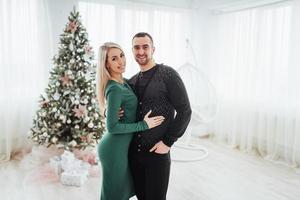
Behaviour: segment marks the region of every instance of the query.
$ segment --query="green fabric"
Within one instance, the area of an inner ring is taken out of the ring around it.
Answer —
[[[114,81],[109,81],[107,85],[105,93],[107,106],[106,131],[99,144],[98,151],[101,163],[103,176],[101,194],[101,200],[127,200],[134,195],[134,190],[128,162],[128,148],[134,132],[146,130],[148,127],[145,121],[136,122],[137,98],[127,83],[121,84]],[[125,114],[121,121],[118,118],[118,113],[121,106],[125,110]]]

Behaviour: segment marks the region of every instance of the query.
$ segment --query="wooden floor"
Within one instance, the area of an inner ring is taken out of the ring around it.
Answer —
[[[168,200],[300,200],[300,175],[295,173],[295,171],[282,165],[276,165],[256,156],[251,156],[215,143],[207,139],[203,140],[194,138],[194,143],[200,144],[206,147],[209,153],[205,159],[195,162],[172,162],[170,184],[168,194]],[[72,187],[64,186],[59,183],[37,184],[29,184],[24,181],[27,171],[19,168],[17,161],[0,165],[0,200],[95,200],[99,199],[100,186],[101,178],[89,178],[88,182],[82,187]],[[189,152],[178,149],[174,149],[173,158],[180,156],[186,158],[190,156],[196,155],[197,152]]]

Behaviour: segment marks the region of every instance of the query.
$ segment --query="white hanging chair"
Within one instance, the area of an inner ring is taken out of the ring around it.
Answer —
[[[192,56],[194,57],[195,65],[194,65],[189,62],[187,62],[178,68],[177,71],[180,75],[186,87],[189,98],[191,104],[192,112],[191,121],[183,137],[178,140],[172,149],[172,160],[182,162],[196,161],[200,160],[204,158],[208,155],[208,150],[204,147],[200,145],[191,144],[191,139],[193,135],[201,136],[208,135],[208,124],[214,120],[216,113],[217,108],[216,97],[215,89],[211,83],[202,71],[197,67],[196,60],[193,50],[187,39],[187,47],[189,47],[192,52]],[[186,153],[188,150],[188,156]]]

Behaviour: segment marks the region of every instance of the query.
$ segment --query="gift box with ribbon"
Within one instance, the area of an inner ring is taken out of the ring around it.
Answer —
[[[72,186],[80,186],[84,184],[87,179],[89,175],[90,164],[86,162],[84,162],[76,158],[75,157],[73,153],[68,151],[64,151],[64,153],[59,157],[60,156],[55,156],[51,158],[50,159],[50,164],[51,168],[55,171],[56,174],[61,176],[60,179],[62,183],[62,184]]]
[[[87,175],[86,171],[72,171],[68,172],[63,172],[61,175],[61,183],[65,185],[72,186],[82,186],[87,180]]]

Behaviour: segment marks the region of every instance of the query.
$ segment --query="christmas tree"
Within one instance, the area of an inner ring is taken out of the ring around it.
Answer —
[[[100,139],[104,129],[102,122],[102,118],[99,113],[98,102],[96,96],[95,82],[96,66],[93,62],[94,58],[94,54],[87,38],[87,33],[81,22],[79,13],[74,8],[67,20],[69,20],[63,32],[60,36],[60,45],[58,55],[54,55],[54,66],[50,73],[49,84],[45,91],[46,95],[41,95],[40,106],[33,121],[33,126],[29,133],[29,137],[34,143],[48,147],[54,145],[60,148],[64,148],[69,150],[78,149],[84,149],[89,146],[93,147],[98,140]]]

